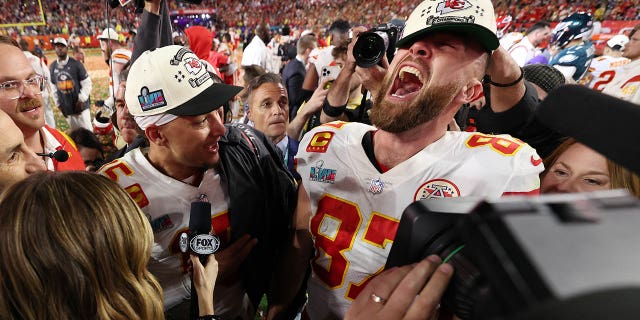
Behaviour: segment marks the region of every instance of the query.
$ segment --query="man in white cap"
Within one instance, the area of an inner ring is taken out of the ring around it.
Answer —
[[[112,28],[105,28],[101,34],[97,37],[100,42],[103,57],[109,68],[109,97],[104,102],[105,106],[109,108],[110,111],[114,111],[115,99],[115,91],[119,86],[119,75],[126,64],[130,61],[132,53],[125,46],[121,45],[117,31]]]
[[[614,36],[606,42],[606,47],[604,48],[603,55],[592,60],[589,69],[589,78],[591,79],[588,86],[593,89],[600,91],[602,91],[607,84],[616,76],[616,70],[630,62],[630,60],[622,56],[622,50],[629,40],[629,38],[625,35],[620,34]]]
[[[493,7],[490,0],[440,1],[427,0],[418,5],[408,18],[394,58],[386,70],[378,66],[366,69],[356,68],[351,43],[346,63],[331,90],[339,86],[345,91],[352,76],[358,72],[363,80],[384,76],[380,85],[373,90],[374,102],[369,118],[376,127],[358,123],[332,122],[316,128],[306,134],[301,142],[296,159],[298,173],[303,177],[301,189],[309,195],[312,215],[307,219],[300,218],[298,228],[310,228],[316,250],[312,263],[313,274],[309,281],[309,300],[307,311],[311,319],[342,319],[348,307],[373,277],[384,268],[403,210],[412,202],[423,199],[469,196],[491,198],[514,194],[538,194],[540,184],[538,175],[543,169],[542,161],[533,148],[507,135],[496,136],[479,133],[446,131],[459,107],[477,98],[483,91],[481,82],[486,73],[491,76],[491,85],[499,89],[506,88],[514,92],[503,94],[494,104],[516,103],[524,94],[521,70],[517,68],[511,72],[496,72],[507,53],[502,49],[491,55],[499,46]],[[389,286],[374,287],[369,297],[381,307],[394,289]],[[434,272],[452,273],[451,267],[440,267]],[[434,292],[434,298],[442,292]]]
[[[211,203],[211,217],[213,232],[220,238],[222,250],[215,254],[220,266],[216,287],[215,312],[226,319],[252,319],[263,294],[275,292],[272,281],[275,271],[287,272],[287,268],[278,268],[285,248],[290,244],[291,227],[297,196],[295,182],[275,150],[264,135],[244,125],[224,127],[222,105],[234,97],[242,88],[214,82],[202,61],[190,50],[181,46],[171,45],[143,52],[132,64],[126,84],[125,99],[129,112],[149,140],[149,148],[138,148],[127,153],[121,158],[102,167],[99,172],[117,182],[130,194],[150,220],[154,234],[155,242],[149,267],[162,286],[167,319],[187,319],[190,294],[188,254],[179,252],[180,234],[188,229],[191,202],[206,200]]]
[[[629,40],[625,45],[622,51],[622,56],[629,59],[630,62],[617,70],[615,75],[611,82],[606,85],[602,92],[640,105],[640,23],[634,27],[629,35]]]
[[[82,63],[68,56],[68,48],[67,41],[61,37],[56,37],[53,42],[56,53],[58,57],[50,66],[51,82],[55,85],[56,91],[54,95],[54,101],[56,105],[62,112],[69,125],[71,132],[77,128],[84,128],[91,131],[93,130],[90,111],[90,97],[92,86],[92,81]]]

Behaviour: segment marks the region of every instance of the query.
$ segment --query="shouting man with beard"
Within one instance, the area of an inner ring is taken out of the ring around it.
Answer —
[[[47,87],[44,82],[46,81],[43,77],[37,74],[15,41],[5,36],[0,36],[0,54],[3,58],[0,62],[0,109],[7,113],[22,132],[27,146],[36,153],[49,155],[59,150],[65,150],[69,155],[67,161],[60,161],[47,155],[42,158],[48,170],[54,171],[69,170],[84,170],[85,166],[81,156],[73,141],[63,133],[46,125],[44,118],[44,104],[42,93]]]
[[[498,47],[494,10],[490,0],[440,1],[429,0],[421,3],[408,18],[397,52],[380,84],[371,89],[375,97],[370,119],[374,126],[357,123],[333,122],[322,125],[307,133],[301,142],[297,157],[297,170],[303,178],[302,187],[311,201],[311,217],[300,218],[298,228],[309,228],[314,241],[315,256],[312,260],[313,275],[309,281],[309,301],[306,311],[312,319],[342,319],[349,306],[371,279],[384,268],[403,210],[412,202],[423,199],[470,196],[492,198],[515,194],[537,194],[539,190],[539,174],[543,169],[542,161],[532,147],[507,135],[496,136],[471,132],[454,132],[447,129],[459,107],[483,94],[481,78],[488,73],[499,95],[491,103],[502,104],[516,103],[525,95],[520,72],[507,72],[503,65],[507,53]],[[351,45],[346,63],[332,89],[355,74],[356,68]],[[389,285],[374,289],[371,299],[382,307],[393,289]],[[357,69],[366,86],[382,68],[375,67],[369,70]],[[447,267],[435,272],[452,272]],[[433,277],[434,281],[441,281],[446,277]],[[433,292],[436,300],[442,292]],[[511,91],[501,89],[511,87]]]

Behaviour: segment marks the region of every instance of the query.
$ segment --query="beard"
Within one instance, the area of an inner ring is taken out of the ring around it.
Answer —
[[[370,118],[371,122],[378,128],[388,132],[397,133],[413,129],[419,125],[432,120],[441,114],[444,109],[450,104],[461,87],[461,81],[442,85],[420,88],[421,92],[411,101],[407,101],[400,103],[392,103],[384,99],[386,94],[379,94],[374,100],[373,108],[371,109]],[[380,93],[387,93],[395,79],[394,77],[388,77],[383,84]]]

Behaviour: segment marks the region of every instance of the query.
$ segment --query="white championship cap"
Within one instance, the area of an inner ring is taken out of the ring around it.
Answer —
[[[193,52],[183,46],[171,45],[142,53],[138,59],[132,64],[126,86],[125,99],[130,113],[135,117],[156,115],[166,113],[178,116],[193,116],[208,113],[218,108],[231,99],[244,88],[237,86],[215,83],[206,69],[205,63],[198,58]]]
[[[56,37],[55,39],[54,37],[53,43],[54,45],[59,44],[61,44],[65,46],[68,46],[67,42],[64,38],[60,37]]]
[[[101,34],[96,38],[99,40],[110,40],[119,41],[119,35],[117,31],[115,29],[111,28],[105,28]]]
[[[500,44],[496,35],[497,30],[494,10],[491,0],[459,0],[455,1],[441,0],[425,0],[417,6],[406,21],[402,36],[396,45],[399,47],[407,47],[424,35],[430,32],[439,31],[443,31],[447,32],[451,31],[472,34],[487,51],[491,51],[497,49]]]
[[[629,38],[625,35],[623,35],[619,34],[614,36],[610,39],[607,42],[607,46],[611,47],[610,48],[618,50],[623,47],[629,42]],[[617,48],[615,47],[618,46]]]

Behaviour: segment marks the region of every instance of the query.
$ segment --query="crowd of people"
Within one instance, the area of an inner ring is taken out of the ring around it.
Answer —
[[[183,9],[206,9],[213,8],[218,12],[216,26],[223,29],[234,28],[243,31],[245,27],[253,28],[263,21],[276,26],[289,26],[299,28],[324,28],[331,24],[331,17],[339,16],[356,24],[372,26],[388,22],[397,17],[406,17],[419,2],[415,0],[408,1],[314,0],[286,2],[263,0],[242,2],[229,0],[204,0],[199,4],[177,1],[169,1],[170,10],[175,11]],[[45,20],[41,26],[27,26],[22,33],[37,35],[60,34],[75,34],[79,36],[93,36],[110,25],[117,26],[118,31],[134,30],[138,23],[133,4],[109,10],[109,21],[107,21],[104,1],[89,1],[85,2],[71,1],[42,1],[42,7],[35,1],[28,2],[11,0],[0,6],[0,20],[7,24],[16,23],[42,22],[42,16]],[[571,12],[584,11],[593,15],[596,21],[609,20],[640,20],[639,0],[588,0],[582,1],[560,0],[549,3],[538,0],[517,1],[513,0],[493,1],[497,16],[510,15],[514,18],[514,25],[528,25],[537,21],[544,20],[551,22],[560,21],[568,16]]]
[[[437,251],[417,263],[384,271],[404,208],[416,201],[438,198],[476,197],[489,200],[514,195],[534,197],[540,194],[622,189],[640,198],[640,175],[535,117],[536,108],[556,89],[569,84],[587,86],[621,103],[640,104],[640,23],[627,34],[609,40],[597,74],[591,37],[596,13],[563,11],[563,5],[599,6],[596,2],[560,3],[554,12],[561,23],[551,29],[549,12],[515,18],[533,23],[524,33],[498,35],[496,12],[540,6],[540,2],[492,2],[488,0],[400,2],[312,1],[308,3],[215,1],[218,10],[236,13],[226,15],[219,30],[195,25],[178,32],[172,29],[170,11],[191,6],[168,0],[150,0],[139,17],[124,15],[120,24],[137,28],[130,47],[123,43],[116,25],[93,25],[68,13],[80,4],[58,4],[46,15],[61,18],[62,24],[98,28],[102,57],[109,66],[110,93],[92,120],[89,109],[92,82],[82,62],[71,55],[72,41],[59,36],[53,40],[57,58],[48,66],[26,51],[16,37],[0,36],[0,126],[5,138],[0,141],[0,206],[0,255],[20,258],[0,260],[0,314],[30,319],[45,315],[57,318],[252,319],[261,310],[265,319],[430,319],[439,313],[456,312],[439,303],[455,270]],[[362,43],[371,24],[389,21],[402,16],[402,32],[393,24],[378,33],[392,38],[396,48],[373,50]],[[192,224],[194,204],[209,203],[204,214],[216,240],[198,242]],[[72,127],[68,135],[48,123],[45,115],[47,94]],[[239,25],[252,26],[242,47],[230,31]],[[108,153],[96,133],[106,136],[106,145],[115,141],[114,127],[122,143]],[[104,7],[84,3],[87,15],[104,14]],[[269,28],[274,24],[291,24],[292,30]],[[212,254],[204,264],[194,253]],[[38,237],[49,239],[41,246]]]
[[[626,0],[604,1],[596,0],[574,1],[566,0],[547,2],[537,0],[515,1],[495,1],[494,5],[498,16],[507,14],[512,15],[516,23],[532,23],[543,20],[552,22],[555,21],[560,21],[573,12],[577,12],[581,11],[588,12],[593,15],[596,21],[609,20],[638,20],[640,13],[638,10],[640,3],[636,0]]]

